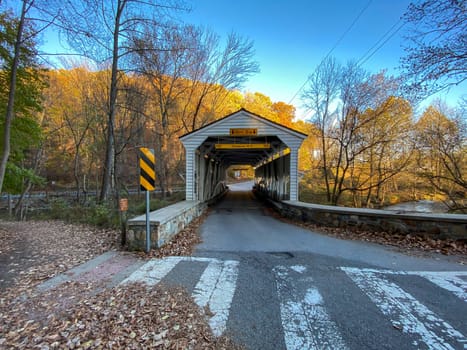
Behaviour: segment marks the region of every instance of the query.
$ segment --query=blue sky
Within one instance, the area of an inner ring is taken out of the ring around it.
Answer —
[[[223,0],[191,0],[192,11],[182,17],[187,22],[204,26],[224,37],[233,31],[253,41],[261,72],[250,78],[244,88],[244,92],[260,92],[268,96],[275,102],[281,101],[293,104],[297,109],[297,118],[303,118],[307,116],[302,107],[299,90],[324,57],[333,49],[331,55],[342,63],[352,60],[360,61],[382,39],[388,39],[383,46],[378,49],[361,66],[374,74],[384,69],[390,74],[397,75],[400,59],[404,54],[402,47],[407,29],[400,20],[411,0]],[[461,95],[466,93],[466,82],[463,85],[438,94],[422,103],[419,111],[425,108],[435,96],[447,101],[452,106],[456,105]],[[57,47],[56,36],[49,36],[44,43],[44,47]]]
[[[233,31],[254,41],[256,56],[262,71],[251,78],[245,86],[245,91],[260,92],[268,96],[274,101],[292,102],[298,109],[297,116],[302,118],[304,113],[301,107],[300,94],[294,96],[320,62],[339,41],[331,55],[343,63],[349,60],[359,60],[389,31],[393,33],[403,24],[400,19],[411,0],[328,0],[324,1],[310,0],[270,0],[266,1],[244,0],[229,1],[215,0],[193,0],[193,11],[186,16],[187,21],[206,26],[222,36]],[[373,73],[386,69],[389,74],[397,75],[401,57],[404,53],[402,46],[407,27],[402,27],[378,50],[361,66]],[[451,103],[456,102],[461,90],[459,88],[437,95]],[[357,17],[359,17],[350,30],[346,32]]]

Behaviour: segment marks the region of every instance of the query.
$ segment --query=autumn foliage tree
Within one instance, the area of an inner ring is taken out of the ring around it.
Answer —
[[[149,115],[154,136],[148,143],[156,152],[156,173],[161,189],[164,193],[171,188],[170,179],[181,173],[177,170],[182,169],[183,153],[178,138],[181,134],[192,131],[215,120],[219,115],[218,110],[226,100],[230,90],[240,87],[250,75],[258,70],[257,64],[252,58],[254,53],[252,42],[233,33],[228,36],[225,45],[221,44],[219,37],[210,31],[190,25],[179,25],[173,24],[169,26],[146,27],[145,31],[132,39],[133,49],[132,61],[138,72],[147,82],[147,89],[143,92],[151,96],[149,104],[151,111]]]
[[[125,69],[125,59],[131,52],[130,38],[140,31],[146,26],[159,25],[155,18],[165,18],[169,13],[183,8],[183,1],[167,0],[162,3],[152,0],[143,2],[138,0],[95,0],[74,2],[70,0],[51,1],[51,6],[56,12],[58,25],[66,35],[69,43],[76,51],[100,65],[107,64],[110,72],[108,83],[108,98],[103,102],[107,109],[105,157],[103,165],[102,183],[100,193],[100,201],[106,201],[115,183],[115,159],[116,155],[115,136],[115,125],[119,107],[118,97],[121,87],[120,83]]]
[[[374,196],[381,197],[382,185],[390,178],[402,170],[406,164],[410,150],[401,146],[400,140],[404,138],[409,126],[411,111],[410,106],[401,99],[394,97],[398,88],[398,83],[394,78],[386,77],[384,73],[372,75],[351,62],[343,66],[332,58],[327,58],[310,77],[303,95],[304,104],[313,112],[312,121],[316,128],[316,136],[319,141],[319,166],[324,183],[327,201],[332,204],[338,204],[344,192],[350,192],[354,200],[354,205],[359,206],[363,203],[367,206],[371,205]],[[391,129],[389,125],[398,126]]]
[[[273,121],[280,124],[290,127],[295,116],[295,107],[291,105],[287,104],[283,102],[273,102],[270,97],[267,96],[262,93],[258,92],[250,93],[252,92],[247,92],[244,98],[241,103],[241,107],[256,114],[260,115],[265,118]]]
[[[451,209],[463,212],[467,211],[467,204],[466,200],[467,192],[467,128],[466,119],[461,110],[457,111],[441,106],[437,107],[431,106],[427,108],[416,125],[417,155],[417,164],[418,166],[417,175],[433,187],[434,191],[433,194],[439,193],[447,197],[446,203]]]
[[[56,181],[59,175],[62,179],[67,174],[66,178],[73,179],[77,193],[77,198],[79,202],[82,193],[86,194],[90,178],[95,178],[95,171],[90,171],[90,163],[98,164],[102,154],[96,154],[95,150],[100,149],[104,142],[99,135],[99,126],[102,122],[102,116],[106,114],[101,108],[100,100],[103,96],[99,91],[98,79],[100,74],[91,72],[84,67],[63,69],[48,72],[49,87],[44,93],[44,109],[48,119],[44,128],[45,140],[47,147],[47,171],[49,179]],[[57,174],[57,169],[61,170]]]
[[[401,81],[383,73],[371,74],[353,62],[343,65],[332,58],[325,59],[309,78],[303,97],[304,104],[313,113],[310,121],[295,121],[295,107],[282,101],[274,101],[262,92],[242,92],[241,88],[249,77],[260,70],[254,58],[253,42],[234,33],[222,37],[206,29],[178,22],[173,15],[185,7],[183,1],[95,0],[25,0],[17,4],[22,5],[24,18],[4,11],[0,16],[0,81],[7,89],[0,91],[0,110],[5,117],[2,123],[3,143],[4,189],[16,193],[38,173],[51,180],[76,188],[78,200],[85,204],[89,188],[98,193],[101,202],[109,199],[112,192],[117,200],[121,192],[137,185],[137,149],[143,145],[156,151],[156,171],[160,189],[165,193],[184,181],[184,153],[179,137],[242,108],[275,122],[308,134],[299,155],[300,174],[309,173],[316,187],[322,186],[327,203],[370,207],[384,205],[391,190],[397,188],[409,165],[415,177],[428,185],[424,189],[438,194],[454,208],[465,206],[465,178],[466,168],[465,111],[433,107],[428,109],[414,127],[412,105],[400,93]],[[436,82],[436,89],[465,81],[464,37],[456,38],[465,19],[464,3],[447,0],[428,0],[412,5],[413,12],[405,18],[412,23],[422,23],[442,9],[451,15],[446,28],[440,23],[429,33],[423,25],[413,38],[418,45],[410,49],[406,69],[422,84]],[[39,31],[25,13],[33,8],[45,24],[59,27],[77,54],[85,58],[66,68],[44,72],[39,69],[35,40]],[[43,160],[43,169],[35,166]]]
[[[406,169],[412,157],[413,143],[409,142],[413,125],[412,118],[412,109],[408,101],[399,97],[390,96],[375,106],[364,111],[361,116],[362,127],[359,133],[359,141],[362,151],[358,160],[352,164],[350,171],[350,187],[354,206],[363,206],[370,207],[375,204],[379,207],[385,203],[388,182]],[[384,80],[380,83],[384,85]]]

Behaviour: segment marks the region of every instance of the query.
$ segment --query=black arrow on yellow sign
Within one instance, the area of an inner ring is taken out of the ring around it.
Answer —
[[[140,177],[140,184],[141,190],[146,191],[151,191],[155,190],[155,161],[154,150],[149,148],[141,147],[139,150]]]

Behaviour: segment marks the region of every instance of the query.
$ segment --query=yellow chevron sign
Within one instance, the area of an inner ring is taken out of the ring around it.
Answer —
[[[155,178],[156,180],[155,171],[155,160],[154,151],[155,150],[143,147],[139,147],[139,152],[140,177],[140,184],[141,190],[146,191],[151,191],[155,190]]]

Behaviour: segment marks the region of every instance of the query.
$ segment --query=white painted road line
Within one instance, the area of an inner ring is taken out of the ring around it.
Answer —
[[[455,329],[418,301],[411,295],[395,284],[386,279],[381,275],[389,271],[380,271],[378,272],[353,268],[341,268],[376,305],[384,315],[388,316],[395,327],[401,328],[403,332],[407,333],[419,339],[415,345],[419,347],[419,342],[425,343],[428,349],[439,350],[449,350],[461,347],[467,349],[467,338],[461,333]]]
[[[311,278],[297,277],[307,269],[303,266],[294,266],[290,267],[278,266],[273,269],[275,274],[277,289],[280,301],[280,309],[286,347],[288,350],[317,349],[347,349],[336,325],[330,318],[325,309],[323,299],[318,290],[314,285]],[[305,294],[299,292],[298,284],[297,280],[306,281],[306,290]]]
[[[340,267],[345,272],[393,324],[416,339],[413,346],[439,350],[459,348],[467,349],[467,338],[397,285],[386,279],[384,275],[413,275],[425,278],[432,283],[452,293],[465,302],[467,301],[467,272],[401,271]],[[325,308],[323,299],[311,277],[306,276],[307,267],[301,265],[289,266],[277,266],[273,269],[280,303],[280,313],[286,347],[288,350],[309,349],[348,349],[335,322],[331,320]],[[232,302],[237,285],[239,262],[231,260],[225,261],[213,258],[193,257],[169,257],[162,259],[149,261],[120,283],[143,282],[149,285],[155,285],[163,279],[182,261],[201,262],[207,264],[192,294],[195,301],[202,310],[207,309],[208,321],[215,336],[220,336],[225,332]]]
[[[161,281],[178,263],[182,259],[178,258],[169,258],[158,260],[152,260],[148,262],[135,271],[127,278],[120,283],[123,284],[134,282],[143,282],[151,286],[155,285]]]
[[[192,261],[209,263],[215,261],[219,262],[220,260],[212,258],[175,256],[171,256],[158,260],[151,260],[132,273],[129,277],[122,281],[121,284],[129,283],[134,282],[144,282],[149,285],[155,285],[161,281],[179,262],[184,261]]]
[[[427,279],[438,286],[451,292],[457,296],[466,303],[467,301],[467,280],[463,280],[460,276],[467,277],[467,273],[453,272],[417,272],[417,274]]]
[[[151,260],[134,272],[127,278],[120,283],[143,282],[150,286],[158,284],[180,261],[191,261],[209,263],[201,277],[192,294],[193,297],[198,306],[202,309],[207,306],[213,315],[209,320],[210,325],[214,335],[219,337],[225,331],[231,304],[236,287],[236,283],[238,274],[238,262],[229,260],[225,261],[211,258],[185,257],[168,257],[158,260]]]
[[[236,286],[238,271],[238,261],[211,261],[201,277],[192,294],[197,305],[202,309],[208,307],[213,316],[209,319],[209,323],[214,335],[219,337],[225,331],[230,309]]]
[[[360,271],[363,273],[394,274],[399,275],[416,275],[427,279],[438,286],[454,294],[466,303],[467,301],[467,271],[402,271],[388,270],[364,268],[363,269],[351,268],[345,268],[344,266],[343,270],[356,271]]]

